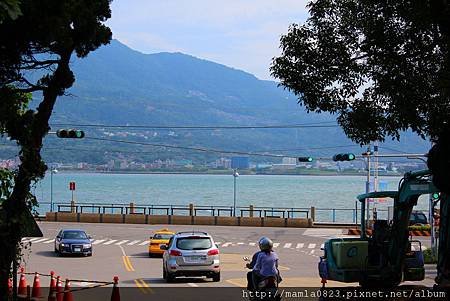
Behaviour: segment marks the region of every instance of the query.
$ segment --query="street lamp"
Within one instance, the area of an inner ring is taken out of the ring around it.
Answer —
[[[235,218],[236,214],[236,180],[239,175],[239,172],[238,174],[237,169],[235,169],[233,170],[234,184],[234,194],[233,211],[233,215]]]
[[[50,187],[51,189],[50,196],[50,212],[53,212],[53,174],[58,172],[59,171],[55,168],[51,167],[50,171],[51,179],[50,177],[51,182],[50,185],[51,183]]]

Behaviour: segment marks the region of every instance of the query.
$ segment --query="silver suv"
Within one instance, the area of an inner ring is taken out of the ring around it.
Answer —
[[[202,232],[192,231],[190,232],[178,232],[170,239],[167,245],[161,245],[160,249],[165,250],[163,256],[163,278],[168,282],[172,282],[177,276],[204,276],[209,277],[216,282],[220,281],[220,267],[219,250],[212,237],[208,233]]]

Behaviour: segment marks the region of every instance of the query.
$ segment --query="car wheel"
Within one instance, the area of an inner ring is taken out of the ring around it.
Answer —
[[[163,266],[163,279],[166,280],[167,278],[167,274],[165,269]]]
[[[215,282],[219,282],[220,280],[220,272],[216,273],[214,276],[213,274],[212,280]]]
[[[166,272],[166,282],[169,283],[173,283],[175,280],[175,276],[170,273],[171,272]]]

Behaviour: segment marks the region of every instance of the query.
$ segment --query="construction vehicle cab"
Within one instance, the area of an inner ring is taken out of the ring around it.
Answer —
[[[324,255],[320,258],[319,267],[319,273],[322,278],[342,282],[359,282],[361,286],[370,287],[393,287],[404,281],[418,281],[423,280],[425,276],[423,255],[420,242],[416,241],[419,246],[418,250],[411,250],[411,245],[413,241],[409,239],[408,227],[412,210],[421,195],[437,192],[436,187],[431,183],[429,171],[407,172],[400,182],[398,191],[373,192],[360,195],[356,198],[361,202],[361,234],[359,238],[335,238],[327,240],[324,244]],[[386,220],[378,220],[374,222],[372,232],[369,237],[366,232],[365,201],[369,198],[392,198],[394,202],[394,212],[393,219],[390,223]]]

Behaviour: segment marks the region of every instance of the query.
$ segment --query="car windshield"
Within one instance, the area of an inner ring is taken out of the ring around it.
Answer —
[[[153,237],[153,239],[164,240],[168,240],[174,235],[170,234],[163,234],[157,233],[159,234],[155,234]]]
[[[64,231],[63,234],[63,238],[66,239],[87,239],[87,236],[85,232],[81,231]]]
[[[184,238],[179,238],[177,241],[177,248],[183,250],[202,250],[211,248],[212,244],[210,238],[206,237],[188,237]]]

